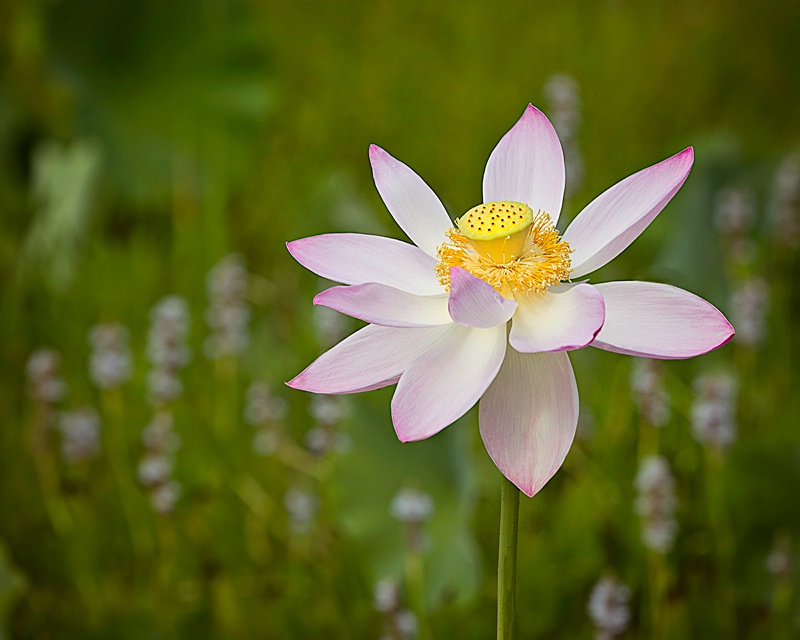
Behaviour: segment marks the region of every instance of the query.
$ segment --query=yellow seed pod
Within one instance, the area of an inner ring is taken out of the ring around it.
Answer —
[[[478,205],[468,211],[455,221],[458,229],[470,242],[478,253],[501,265],[517,258],[522,250],[527,236],[527,231],[534,219],[532,209],[523,203],[508,201],[501,201]]]

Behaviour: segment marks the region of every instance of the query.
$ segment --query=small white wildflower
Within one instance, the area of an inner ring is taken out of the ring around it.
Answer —
[[[173,429],[173,417],[171,413],[164,411],[160,411],[155,414],[152,421],[142,432],[142,442],[148,449],[159,450],[165,452],[172,452],[180,448],[181,442],[180,437]]]
[[[737,381],[732,375],[725,373],[718,374],[699,376],[694,383],[694,388],[696,396],[691,409],[693,435],[701,443],[714,446],[719,449],[725,449],[734,441],[736,434],[735,408],[737,391]]]
[[[253,436],[252,445],[252,449],[257,455],[266,457],[273,454],[278,449],[279,441],[279,437],[275,430],[267,428],[259,428]]]
[[[726,252],[730,259],[739,264],[744,264],[753,260],[757,247],[751,233],[756,221],[756,202],[754,194],[748,190],[733,187],[724,189],[717,194],[714,219],[716,226],[724,238]]]
[[[785,158],[780,164],[775,175],[772,198],[772,214],[775,227],[777,241],[790,248],[795,249],[800,245],[800,153],[796,153]]]
[[[727,235],[742,235],[748,233],[754,226],[756,218],[755,196],[751,191],[739,188],[726,188],[717,193],[714,215],[714,223],[720,231]]]
[[[558,73],[550,76],[544,86],[544,91],[545,97],[557,110],[568,111],[577,111],[580,105],[577,81],[571,76],[565,73]],[[566,135],[567,131],[562,133]]]
[[[190,361],[190,352],[186,343],[189,319],[188,305],[184,299],[178,296],[168,296],[160,301],[151,311],[151,324],[148,334],[147,355],[153,367],[148,376],[149,397],[152,404],[157,407],[162,406],[176,399],[182,392],[182,385],[178,377],[178,371]]]
[[[332,433],[324,428],[320,427],[317,427],[310,430],[306,433],[305,440],[306,448],[311,452],[317,455],[324,455],[331,447]]]
[[[634,508],[643,520],[642,539],[646,546],[661,553],[668,551],[672,545],[677,532],[677,524],[674,515],[677,505],[675,493],[675,482],[666,459],[660,456],[652,456],[642,459],[635,483],[638,493]]]
[[[243,257],[237,254],[232,254],[223,258],[209,273],[207,279],[207,291],[209,299],[209,306],[206,312],[206,321],[213,333],[205,342],[205,350],[207,357],[214,359],[241,354],[249,344],[248,324],[250,317],[250,311],[245,300],[249,284],[249,275],[245,266]]]
[[[173,480],[164,484],[159,485],[151,492],[150,497],[151,503],[156,513],[165,514],[172,512],[176,504],[182,493],[182,488],[179,482]]]
[[[260,381],[256,381],[249,386],[246,392],[244,415],[245,422],[252,426],[261,426],[267,423],[282,420],[287,412],[287,407],[284,399],[273,396],[267,383]]]
[[[333,425],[341,421],[347,414],[347,408],[344,400],[336,396],[314,395],[309,405],[309,412],[315,421],[322,425]]]
[[[180,397],[183,391],[183,384],[173,371],[166,371],[156,370],[148,373],[147,378],[149,394],[148,397],[154,406],[159,406],[175,400]]]
[[[62,413],[59,420],[59,429],[62,435],[61,449],[64,460],[68,463],[76,463],[96,457],[100,450],[100,420],[96,411],[89,406]]]
[[[148,358],[156,367],[164,369],[179,369],[188,363],[190,359],[190,354],[185,344],[189,325],[189,315],[188,304],[182,297],[173,295],[164,298],[150,311],[151,325],[148,333],[147,354]]]
[[[319,499],[312,493],[293,487],[288,490],[284,497],[284,505],[289,515],[289,522],[292,532],[298,535],[307,534],[310,530],[319,507]]]
[[[570,196],[581,188],[584,177],[584,161],[578,144],[577,137],[580,121],[580,100],[578,83],[572,76],[560,73],[552,75],[544,85],[544,94],[550,106],[549,111],[552,123],[561,141],[564,154],[565,170],[567,178],[566,195]]]
[[[142,440],[147,450],[138,467],[138,478],[140,483],[148,489],[150,501],[153,508],[157,513],[166,514],[172,511],[181,493],[181,485],[172,478],[174,466],[174,452],[181,446],[180,437],[173,429],[173,417],[171,412],[164,410],[158,410],[154,416],[151,422],[142,432]]]
[[[170,477],[173,469],[172,461],[166,456],[160,453],[151,453],[146,456],[140,461],[138,469],[138,477],[141,484],[147,487],[150,487],[166,483]]]
[[[378,612],[387,613],[396,610],[399,605],[400,599],[400,595],[399,588],[396,581],[390,578],[383,578],[376,583],[374,589],[374,607]]]
[[[412,523],[420,523],[429,519],[434,511],[434,503],[432,497],[425,492],[409,488],[404,488],[395,495],[390,505],[390,512],[393,517],[401,522]]]
[[[781,536],[778,540],[770,553],[766,559],[766,567],[770,574],[779,579],[788,580],[791,578],[793,563],[790,540],[787,536]]]
[[[591,593],[588,604],[588,612],[596,628],[598,640],[610,640],[615,636],[622,634],[627,629],[631,617],[629,605],[630,591],[628,587],[618,582],[615,578],[608,576],[603,578],[596,584]]]
[[[769,308],[769,286],[763,278],[752,278],[738,283],[734,289],[731,301],[733,323],[736,328],[735,341],[749,347],[755,347],[763,343],[766,337],[766,321]]]
[[[663,384],[661,373],[661,364],[654,360],[645,358],[634,358],[631,379],[631,387],[635,402],[641,414],[649,424],[658,427],[662,427],[668,423],[671,414],[670,405],[670,397]]]
[[[26,373],[28,378],[30,393],[37,401],[47,404],[54,404],[65,398],[67,387],[60,374],[61,357],[56,351],[49,349],[38,349],[31,354],[26,365]]]
[[[90,358],[90,375],[94,383],[101,389],[112,389],[118,387],[129,379],[132,369],[131,356],[128,344],[128,330],[120,323],[98,324],[89,331],[89,342],[92,347],[92,352]]]
[[[310,429],[305,436],[305,444],[307,449],[312,453],[318,456],[323,456],[332,451],[340,454],[349,451],[351,444],[351,440],[348,435],[331,427],[320,426]]]
[[[418,632],[418,624],[416,616],[414,613],[408,610],[403,610],[398,612],[394,616],[394,624],[398,632],[401,639],[405,640],[409,640],[416,637]]]

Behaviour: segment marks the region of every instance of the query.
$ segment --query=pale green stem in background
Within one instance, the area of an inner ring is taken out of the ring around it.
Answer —
[[[53,422],[54,410],[44,405],[40,405],[36,407],[37,414],[29,430],[29,443],[31,455],[34,463],[43,498],[44,505],[54,531],[58,536],[66,536],[73,528],[73,522],[69,510],[63,502],[59,486],[56,455],[53,450],[54,446],[53,441],[55,426]]]
[[[660,447],[659,444],[661,428],[653,426],[642,420],[639,430],[639,439],[638,443],[639,447],[638,455],[640,463],[644,459],[650,456],[658,455]]]
[[[666,605],[666,598],[668,583],[668,576],[666,560],[661,553],[648,548],[647,552],[648,578],[648,598],[644,600],[642,606],[647,608],[651,637],[655,640],[666,637],[667,631],[664,613]],[[639,462],[650,456],[658,455],[661,428],[653,426],[643,419],[640,423],[638,445],[638,456]]]
[[[410,542],[406,554],[406,576],[411,606],[417,619],[419,640],[430,640],[432,637],[427,618],[425,602],[425,592],[423,558],[421,546],[421,536],[420,523],[409,523],[409,526],[417,528],[417,531],[410,531]]]
[[[651,549],[647,551],[648,560],[648,571],[650,599],[650,637],[654,640],[670,637],[669,628],[669,617],[666,613],[668,583],[669,579],[666,559],[663,553]]]
[[[720,633],[726,637],[736,637],[736,605],[735,586],[731,581],[731,560],[734,550],[734,544],[725,503],[724,489],[722,481],[723,463],[722,451],[709,447],[705,447],[706,488],[718,570],[718,582],[719,596],[717,600],[719,608]]]
[[[791,579],[787,576],[782,576],[778,578],[772,600],[773,614],[773,637],[779,640],[790,640],[793,636],[792,608],[793,596]]]
[[[124,431],[124,421],[125,411],[123,398],[118,388],[114,390],[105,390],[102,394],[102,404],[106,421],[105,436],[104,441],[107,448],[107,462],[121,499],[121,505],[129,532],[134,556],[139,559],[150,557],[153,551],[154,543],[152,531],[147,531],[139,525],[142,520],[139,508],[143,509],[147,506],[142,502],[141,493],[135,483],[135,471],[132,467]]]
[[[497,628],[497,640],[511,640],[514,636],[517,550],[519,502],[519,489],[512,483],[504,477],[501,486],[501,499],[499,541],[497,607],[498,605]]]
[[[233,356],[217,358],[213,361],[215,385],[214,422],[217,435],[224,441],[231,436],[236,422],[231,420],[231,416],[238,416],[240,413],[237,401],[236,385],[238,374],[238,362]]]

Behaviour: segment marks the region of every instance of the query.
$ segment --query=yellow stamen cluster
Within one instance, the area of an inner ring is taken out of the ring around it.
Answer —
[[[549,287],[569,278],[571,266],[569,245],[560,238],[549,215],[541,210],[534,216],[528,207],[519,203],[489,203],[471,210],[457,221],[458,228],[451,228],[447,233],[448,240],[438,247],[436,273],[440,282],[449,290],[451,267],[460,267],[485,281],[507,298],[513,298],[514,293],[535,292],[544,294]],[[468,225],[482,223],[480,233]],[[492,220],[491,215],[498,216],[502,210],[503,217]],[[497,228],[502,224],[511,223],[512,227]],[[491,223],[497,221],[493,229]]]

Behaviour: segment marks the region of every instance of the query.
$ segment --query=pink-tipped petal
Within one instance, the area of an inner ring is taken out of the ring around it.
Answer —
[[[394,426],[400,440],[404,442],[423,439],[434,435],[466,413],[478,400],[494,378],[502,362],[506,347],[506,332],[503,326],[487,329],[477,329],[450,324],[448,336],[422,355],[416,358],[400,379],[392,401],[392,414]]]
[[[489,284],[459,267],[452,267],[450,271],[450,282],[449,313],[453,321],[465,326],[480,328],[489,328],[504,324],[510,319],[517,307],[517,303],[502,296]]]
[[[317,393],[330,394],[353,393],[380,388],[395,383],[412,362],[448,336],[448,329],[457,325],[451,324],[437,327],[417,328],[398,328],[369,325],[358,331],[322,355],[286,385],[293,388]]]
[[[563,152],[555,130],[546,116],[532,105],[528,105],[523,115],[498,143],[488,159],[483,178],[483,192],[484,202],[504,201],[516,201],[529,205],[535,212],[540,209],[549,214],[555,225],[559,221],[565,186],[565,169]]]
[[[577,385],[567,353],[521,354],[509,348],[502,368],[480,402],[479,414],[480,432],[487,451],[499,470],[526,495],[532,496],[542,488],[561,466],[573,442],[577,424],[579,408]]]
[[[728,342],[734,336],[734,329],[721,313],[711,304],[694,294],[670,285],[645,282],[630,281],[626,282],[612,282],[595,285],[603,295],[606,305],[606,319],[603,327],[592,345],[610,351],[631,355],[665,359],[679,359],[692,357],[706,353]]]
[[[413,245],[390,238],[360,234],[344,234],[326,234],[301,239],[287,243],[288,250],[299,263],[316,274],[337,282],[354,285],[372,282],[395,287],[401,290],[419,295],[437,295],[445,292],[438,280],[435,271],[436,260]]]
[[[375,185],[385,205],[399,226],[413,242],[430,256],[435,257],[437,247],[445,241],[445,233],[453,225],[442,203],[429,186],[410,168],[376,145],[371,145],[369,151]]]
[[[571,258],[573,267],[571,278],[578,278],[601,267],[618,255],[639,236],[678,191],[688,176],[693,163],[693,148],[689,148],[657,164],[642,170],[622,180],[597,197],[570,224],[563,236],[573,250]]]
[[[585,347],[593,341],[603,325],[605,314],[605,307],[602,294],[593,286],[584,283],[575,285],[560,285],[550,288],[546,294],[529,293],[516,297],[519,304],[513,320],[508,342],[517,350],[523,353],[564,351]]]
[[[448,310],[448,299],[446,295],[432,296],[420,296],[402,291],[396,288],[376,283],[367,283],[359,285],[333,287],[322,292],[314,298],[314,303],[328,307],[350,316],[360,319],[372,324],[393,327],[420,327],[446,324],[452,322]]]

